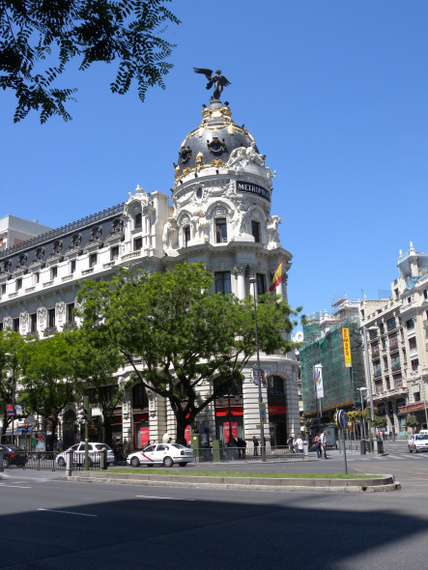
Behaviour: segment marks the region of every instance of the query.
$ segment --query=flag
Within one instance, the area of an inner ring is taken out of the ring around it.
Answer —
[[[281,282],[282,280],[282,267],[283,261],[282,258],[275,273],[273,277],[272,283],[269,289],[270,292],[274,291]]]

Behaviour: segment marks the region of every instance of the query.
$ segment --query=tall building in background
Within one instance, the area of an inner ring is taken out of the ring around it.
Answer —
[[[427,427],[427,419],[426,404],[428,397],[426,386],[428,379],[428,253],[416,252],[411,242],[409,251],[403,255],[401,250],[397,265],[399,276],[391,285],[391,297],[382,303],[374,303],[364,299],[360,304],[361,323],[366,327],[369,350],[369,371],[367,371],[367,381],[372,383],[373,399],[374,406],[378,408],[378,414],[387,418],[387,431],[396,433],[402,436],[406,434],[406,417],[410,414],[414,414],[422,427]]]
[[[6,215],[0,219],[0,250],[10,248],[34,237],[50,231],[52,228],[39,224],[36,220],[32,221],[28,221],[12,215]]]
[[[140,268],[150,273],[171,270],[177,262],[203,262],[215,277],[215,291],[243,298],[251,293],[250,278],[255,277],[258,295],[266,292],[281,259],[284,279],[275,291],[287,300],[287,273],[291,264],[291,254],[281,246],[278,233],[279,217],[271,212],[274,173],[267,167],[252,135],[233,121],[230,106],[213,97],[203,109],[201,122],[187,134],[179,147],[173,175],[174,184],[171,196],[158,191],[150,193],[139,187],[123,203],[11,247],[0,251],[0,327],[13,329],[24,335],[36,333],[42,338],[76,325],[73,311],[80,283],[87,278],[108,280],[120,265],[130,269]],[[262,391],[268,414],[265,436],[271,445],[285,445],[288,433],[300,433],[297,359],[294,353],[287,355],[259,356],[267,379]],[[164,433],[175,434],[175,419],[166,401],[153,392],[145,393],[138,384],[127,389],[123,403],[116,409],[112,429],[115,437],[122,440],[128,449],[138,448],[148,440],[161,440]],[[230,398],[227,393],[197,418],[204,435],[227,442],[229,416],[235,436],[251,442],[254,435],[260,437],[258,390],[253,381],[252,370],[255,359],[247,367],[241,389]],[[75,408],[71,405],[64,415],[62,438],[66,446],[75,436]],[[103,436],[97,429],[97,411],[95,407],[92,439],[99,439]],[[120,372],[125,380],[132,370],[126,369]],[[203,390],[211,390],[208,382]],[[232,402],[229,414],[228,398]]]
[[[323,422],[329,422],[337,408],[349,411],[361,408],[361,392],[357,389],[365,385],[363,354],[360,332],[359,311],[359,303],[348,300],[346,296],[334,304],[332,313],[325,312],[306,317],[303,327],[304,340],[299,352],[301,371],[304,418],[309,419],[319,418]],[[314,370],[316,365],[321,365],[321,375],[323,391],[323,397],[316,397]]]

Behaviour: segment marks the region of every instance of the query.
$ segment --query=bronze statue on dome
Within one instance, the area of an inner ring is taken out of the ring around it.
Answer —
[[[194,67],[195,73],[204,74],[208,80],[206,87],[207,90],[214,86],[213,99],[219,100],[223,88],[231,84],[222,74],[221,76],[221,70],[217,70],[214,75],[211,69],[202,68],[198,68]]]

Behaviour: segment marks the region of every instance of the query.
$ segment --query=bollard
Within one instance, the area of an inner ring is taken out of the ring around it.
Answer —
[[[4,451],[1,447],[0,450],[0,472],[2,472],[4,471],[4,467],[3,463],[4,459]]]
[[[72,474],[72,469],[73,455],[73,451],[67,451],[66,454],[66,476],[71,476]]]
[[[308,442],[306,441],[303,442],[303,446],[304,456],[307,457],[308,457],[309,453],[308,452]]]
[[[363,438],[360,443],[361,448],[360,449],[360,453],[361,455],[365,455],[366,453],[366,442]]]
[[[102,449],[100,453],[100,470],[107,470],[108,465],[107,462],[107,451],[106,449]]]

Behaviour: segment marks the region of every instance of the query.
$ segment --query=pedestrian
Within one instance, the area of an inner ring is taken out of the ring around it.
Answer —
[[[289,434],[288,442],[289,452],[289,453],[293,453],[294,451],[294,444],[293,446],[294,440],[292,434]]]
[[[324,459],[327,459],[327,445],[326,430],[324,430],[321,435],[320,438],[322,450],[322,455]]]
[[[303,441],[300,435],[297,436],[295,443],[297,448],[297,452],[299,453],[303,453]]]
[[[258,456],[258,451],[259,443],[256,437],[257,436],[253,436],[253,444],[254,456]]]
[[[319,434],[317,434],[314,439],[314,443],[316,450],[317,454],[317,458],[322,458],[322,447]]]

